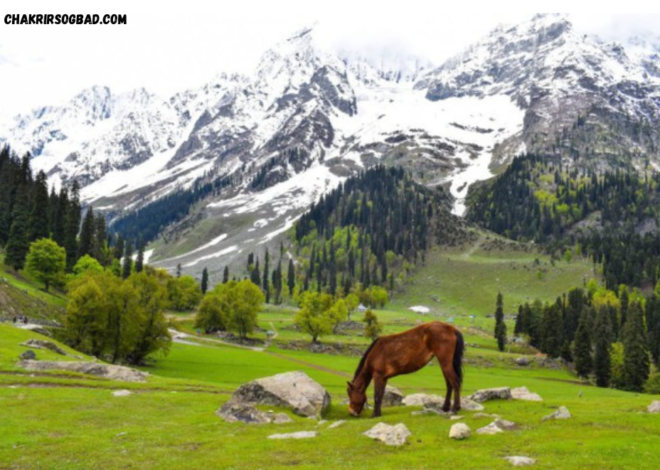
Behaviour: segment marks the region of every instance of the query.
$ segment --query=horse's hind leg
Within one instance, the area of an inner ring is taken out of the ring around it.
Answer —
[[[454,392],[454,404],[452,408],[452,411],[456,412],[460,410],[460,382],[453,368],[453,355],[442,354],[440,348],[435,354],[442,370],[447,384],[447,394],[445,402],[443,406],[443,411],[449,411],[449,408],[451,400],[451,393]]]
[[[445,376],[446,388],[447,390],[445,399],[444,403],[442,407],[442,411],[447,412],[449,411],[451,403],[452,387],[448,379]],[[443,370],[443,374],[444,376],[444,372]]]

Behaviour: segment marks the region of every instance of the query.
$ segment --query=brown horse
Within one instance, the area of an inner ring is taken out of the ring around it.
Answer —
[[[443,407],[443,411],[449,411],[450,407],[452,390],[454,391],[454,403],[452,408],[456,413],[460,408],[460,390],[462,382],[462,361],[464,349],[463,336],[454,326],[440,322],[431,322],[397,334],[380,337],[371,344],[361,359],[352,382],[348,382],[348,393],[350,401],[349,410],[351,415],[357,417],[362,411],[367,400],[366,391],[372,379],[374,380],[374,408],[373,417],[381,416],[381,406],[388,378],[415,372],[425,366],[435,355],[441,368],[446,382],[447,392]]]

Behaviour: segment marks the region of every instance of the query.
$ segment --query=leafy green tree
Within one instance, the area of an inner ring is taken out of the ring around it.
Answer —
[[[330,309],[329,314],[333,319],[334,323],[333,330],[336,333],[338,327],[342,322],[346,320],[348,316],[348,312],[345,300],[343,299],[338,299],[334,303]]]
[[[127,359],[138,340],[141,324],[144,320],[144,312],[139,303],[139,292],[135,285],[129,281],[122,282],[120,278],[114,277],[109,284],[104,286],[108,304],[107,326],[105,331],[107,351],[112,363]]]
[[[594,361],[594,369],[596,380],[596,385],[600,387],[608,387],[610,383],[612,371],[611,370],[611,344],[612,330],[610,321],[610,312],[606,306],[601,306],[597,311],[594,332],[594,342],[595,346]]]
[[[237,332],[240,338],[246,338],[248,334],[252,333],[258,324],[258,314],[266,298],[257,285],[248,280],[244,280],[236,283],[229,289],[231,290],[230,297],[231,313],[228,318],[228,329]]]
[[[167,305],[167,290],[162,279],[159,279],[158,275],[150,275],[144,271],[140,273],[132,274],[126,281],[136,289],[138,302],[139,312],[137,330],[137,341],[128,356],[128,360],[134,364],[141,364],[147,356],[158,351],[168,354],[171,343],[171,337],[168,331],[167,324],[164,314],[164,310]]]
[[[47,238],[43,238],[31,244],[27,255],[26,264],[27,271],[33,275],[38,280],[45,284],[45,291],[48,292],[50,285],[62,279],[66,266],[66,251],[51,239]]]
[[[332,298],[329,294],[314,292],[304,292],[299,299],[300,308],[294,317],[294,321],[299,328],[305,333],[311,335],[313,343],[317,343],[319,337],[326,335],[332,332],[334,324],[334,319],[330,312],[333,302]]]
[[[389,300],[387,290],[381,287],[374,286],[370,289],[371,293],[370,297],[371,301],[370,303],[373,308],[378,307],[382,308],[387,304]]]
[[[202,298],[202,292],[198,283],[192,276],[186,275],[176,278],[170,279],[167,283],[168,294],[171,308],[178,311],[182,311],[194,309],[198,305]]]
[[[365,323],[364,335],[372,340],[374,340],[379,337],[382,331],[382,328],[378,320],[377,315],[373,313],[371,309],[368,309],[365,313],[365,315],[362,321]]]
[[[345,300],[348,313],[348,318],[350,321],[351,317],[351,314],[356,310],[359,305],[359,298],[356,294],[352,293],[351,293],[346,296]]]
[[[588,378],[593,369],[591,338],[589,332],[586,319],[587,312],[585,311],[581,317],[575,338],[575,342],[573,356],[575,360],[575,366],[578,376],[584,378]]]
[[[87,272],[102,273],[104,270],[103,266],[96,259],[89,255],[85,255],[78,260],[74,266],[72,271],[75,276],[79,276]]]
[[[75,349],[80,351],[98,356],[102,353],[106,338],[106,330],[108,322],[108,305],[105,289],[114,282],[114,277],[106,273],[90,273],[68,284],[69,300],[65,320],[65,329],[68,343]]]
[[[624,353],[623,376],[626,390],[641,392],[648,377],[650,372],[650,363],[648,346],[642,311],[640,305],[636,302],[631,302],[628,308],[627,317],[624,327],[623,335]]]
[[[227,318],[230,314],[228,306],[228,297],[220,293],[225,290],[225,284],[220,284],[216,289],[208,292],[204,297],[197,312],[195,322],[195,328],[202,328],[207,335],[219,331],[225,331],[227,324]]]

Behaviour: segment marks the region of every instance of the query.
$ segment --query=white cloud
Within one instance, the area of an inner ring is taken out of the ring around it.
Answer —
[[[255,66],[262,52],[297,29],[318,21],[324,38],[338,47],[363,49],[392,48],[406,50],[438,62],[458,52],[499,24],[520,22],[534,13],[530,8],[543,9],[543,5],[519,2],[475,3],[458,4],[448,7],[446,3],[414,0],[393,3],[352,0],[313,2],[300,0],[221,2],[190,0],[168,4],[163,2],[140,2],[121,0],[101,6],[97,3],[73,1],[4,2],[0,8],[0,114],[5,115],[27,110],[38,105],[63,102],[83,88],[94,85],[108,85],[118,92],[142,86],[166,96],[176,91],[201,84],[220,71],[248,71]],[[660,30],[660,15],[597,13],[586,11],[572,15],[579,29],[613,39],[621,38],[642,30]],[[128,15],[128,25],[52,26],[5,25],[3,20],[6,13],[38,13],[119,13]],[[547,5],[554,9],[569,9],[574,2],[559,2]],[[599,11],[608,11],[608,5],[600,4]],[[635,5],[627,1],[625,6],[632,9]]]

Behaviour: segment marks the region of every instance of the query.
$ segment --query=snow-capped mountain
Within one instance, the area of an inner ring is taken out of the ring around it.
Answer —
[[[515,26],[498,28],[482,40],[429,74],[416,84],[416,88],[426,90],[427,99],[434,100],[471,96],[481,97],[508,95],[525,111],[523,141],[530,150],[547,151],[547,146],[560,132],[576,123],[579,117],[595,120],[609,128],[613,120],[620,124],[622,115],[629,116],[635,121],[650,123],[660,122],[660,100],[657,52],[647,44],[642,47],[631,47],[632,56],[628,55],[623,45],[616,43],[605,43],[596,38],[576,33],[568,19],[562,15],[537,15],[531,20]],[[625,138],[620,143],[620,148],[637,148],[641,154],[649,151],[648,142],[636,142]],[[659,158],[656,151],[653,158]]]
[[[627,122],[658,125],[660,104],[657,48],[639,40],[629,48],[577,34],[564,16],[542,15],[518,25],[499,28],[461,54],[436,68],[419,57],[394,52],[371,55],[319,46],[312,29],[304,29],[265,52],[252,74],[245,77],[220,75],[206,85],[163,100],[143,90],[117,95],[106,88],[88,89],[63,106],[42,108],[16,118],[1,133],[18,151],[31,150],[34,168],[46,170],[53,182],[80,180],[84,200],[106,211],[114,221],[167,195],[216,184],[202,199],[191,202],[189,215],[166,228],[152,253],[152,262],[172,269],[179,263],[194,273],[207,265],[212,272],[260,245],[273,243],[312,202],[360,169],[379,162],[404,166],[424,184],[447,184],[456,199],[455,212],[462,213],[468,185],[491,176],[498,166],[525,149],[571,156],[588,145],[591,155],[610,155],[620,148],[658,164],[657,131],[628,131]]]

